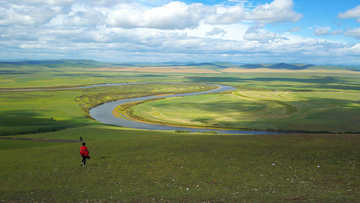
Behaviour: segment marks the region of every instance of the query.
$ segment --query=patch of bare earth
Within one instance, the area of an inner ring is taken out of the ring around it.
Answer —
[[[201,69],[196,69],[193,67],[179,66],[175,66],[177,67],[133,67],[115,68],[107,67],[92,69],[89,70],[92,71],[110,71],[131,72],[139,72],[158,73],[221,73],[221,72],[213,70]]]

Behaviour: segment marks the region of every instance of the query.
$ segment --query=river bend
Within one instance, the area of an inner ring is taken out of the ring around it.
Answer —
[[[202,132],[215,131],[221,134],[278,134],[278,132],[254,131],[228,130],[215,129],[207,128],[199,128],[183,127],[169,126],[158,124],[153,124],[145,123],[133,120],[123,119],[125,118],[116,117],[112,112],[117,106],[123,104],[131,102],[143,101],[145,100],[163,97],[172,97],[185,96],[198,95],[212,93],[221,92],[236,89],[232,87],[224,85],[214,85],[220,87],[217,89],[208,91],[191,93],[180,94],[161,96],[152,96],[136,98],[120,100],[103,104],[93,108],[89,111],[90,115],[96,120],[102,123],[126,127],[131,128],[153,130],[173,131],[178,130],[184,130],[192,132]],[[117,85],[133,84],[133,83],[120,83],[112,85]],[[141,84],[140,82],[135,84]],[[102,86],[101,84],[96,86]],[[111,85],[113,84],[106,84]]]

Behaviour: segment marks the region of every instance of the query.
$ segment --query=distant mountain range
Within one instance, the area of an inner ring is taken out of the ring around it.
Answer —
[[[105,63],[98,62],[94,60],[19,60],[17,61],[0,61],[0,66],[7,66],[11,65],[20,66],[35,66],[37,65],[51,67],[57,67],[65,65],[76,66],[98,66],[103,64]]]
[[[303,70],[312,67],[316,69],[334,69],[347,70],[360,71],[360,66],[350,65],[323,65],[301,64],[300,63],[294,64],[283,63],[271,64],[260,63],[254,64],[245,64],[230,62],[205,62],[201,63],[193,62],[160,62],[156,63],[148,62],[126,62],[122,63],[106,62],[99,62],[94,60],[72,59],[46,60],[30,60],[22,59],[24,60],[2,61],[0,59],[0,67],[23,66],[43,66],[51,68],[68,67],[81,67],[85,68],[92,67],[96,68],[97,67],[158,67],[177,66],[181,66],[196,67],[202,69],[218,69],[235,68],[256,69],[261,68],[276,69],[299,70]]]
[[[231,64],[230,66],[228,65],[213,63],[191,63],[184,65],[187,66],[214,66],[222,69],[231,67]]]
[[[252,69],[263,68],[276,69],[280,69],[297,70],[302,70],[306,69],[310,67],[311,67],[315,66],[311,64],[306,65],[302,64],[294,64],[280,63],[278,64],[269,65],[257,64],[248,64],[242,65],[240,66],[245,68]]]

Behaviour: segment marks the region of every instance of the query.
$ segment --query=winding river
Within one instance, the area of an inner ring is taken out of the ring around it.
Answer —
[[[227,130],[216,129],[206,128],[199,128],[183,127],[169,126],[157,124],[152,124],[140,122],[134,120],[130,120],[114,116],[112,112],[117,106],[123,104],[131,102],[140,101],[157,98],[164,97],[172,97],[185,96],[198,95],[212,93],[221,92],[236,89],[230,86],[220,85],[214,85],[219,87],[218,89],[207,91],[201,92],[180,94],[161,96],[152,96],[137,98],[128,99],[120,100],[103,104],[91,109],[89,113],[96,120],[102,123],[126,127],[131,128],[153,130],[173,131],[178,130],[185,130],[191,132],[202,132],[215,131],[221,134],[279,134],[279,132],[255,131]],[[145,83],[116,83],[118,84],[94,85],[95,86],[81,87],[82,88],[87,88],[99,86],[121,85],[136,84],[147,84]]]

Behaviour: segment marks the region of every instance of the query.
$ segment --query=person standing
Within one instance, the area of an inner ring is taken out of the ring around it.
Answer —
[[[86,146],[85,147],[86,143],[84,142],[83,142],[81,147],[80,148],[80,154],[82,157],[83,158],[81,163],[80,166],[86,166],[86,159],[89,158],[89,152]]]

